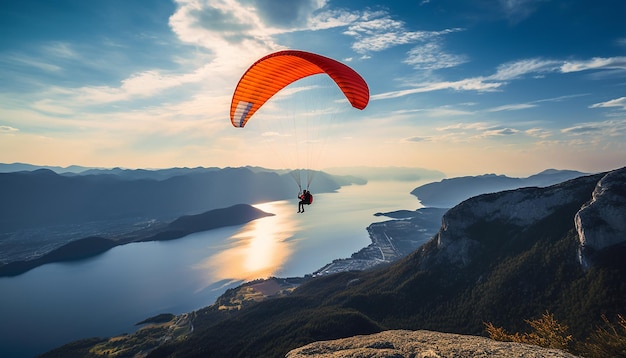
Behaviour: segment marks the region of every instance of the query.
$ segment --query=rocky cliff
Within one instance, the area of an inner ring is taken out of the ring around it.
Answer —
[[[606,174],[599,180],[592,194],[591,200],[582,206],[575,216],[575,224],[578,234],[580,243],[579,258],[581,263],[586,269],[589,265],[589,258],[594,251],[600,250],[626,241],[626,167]]]
[[[431,252],[429,261],[448,262],[463,266],[469,264],[474,256],[472,253],[481,248],[481,235],[475,235],[475,228],[486,223],[496,223],[501,226],[508,226],[508,231],[515,233],[523,232],[529,225],[545,220],[554,213],[565,208],[572,207],[579,211],[572,218],[576,226],[580,240],[580,264],[587,264],[585,253],[590,253],[626,241],[626,167],[611,172],[582,177],[545,188],[532,187],[481,195],[468,199],[450,210],[443,216],[441,229],[436,236],[436,252]]]

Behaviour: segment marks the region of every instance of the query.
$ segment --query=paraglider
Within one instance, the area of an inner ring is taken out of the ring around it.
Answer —
[[[254,113],[275,94],[288,85],[305,77],[325,73],[333,79],[353,107],[361,110],[365,108],[369,101],[369,89],[366,83],[358,73],[346,65],[333,59],[309,52],[294,50],[286,50],[267,55],[255,62],[242,76],[233,94],[230,111],[230,118],[234,127],[243,127]]]
[[[243,74],[236,87],[231,101],[230,118],[233,127],[243,128],[257,111],[276,94],[289,85],[306,77],[320,74],[324,74],[331,78],[346,98],[352,107],[361,110],[367,106],[370,98],[368,85],[365,81],[355,70],[336,60],[314,53],[296,50],[284,50],[267,55],[253,63]],[[297,197],[301,199],[298,212],[304,212],[304,204],[310,205],[312,201],[312,196],[308,190],[312,180],[312,175],[306,179],[306,190],[302,191],[303,185],[298,179],[295,170],[291,172],[300,190]]]
[[[310,205],[313,201],[313,197],[311,193],[307,190],[305,189],[302,194],[298,196],[300,200],[298,204],[298,213],[304,213],[304,205]]]

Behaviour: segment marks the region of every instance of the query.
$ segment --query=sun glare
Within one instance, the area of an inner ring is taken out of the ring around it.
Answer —
[[[293,220],[293,208],[285,201],[281,201],[253,205],[257,208],[276,215],[252,221],[244,226],[229,238],[232,243],[226,249],[207,258],[200,267],[210,275],[208,283],[220,280],[250,280],[260,278],[265,278],[275,275],[281,268],[293,251],[290,240],[297,229],[297,221]]]

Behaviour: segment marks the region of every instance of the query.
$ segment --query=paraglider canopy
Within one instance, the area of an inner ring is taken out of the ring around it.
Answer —
[[[294,50],[286,50],[267,55],[255,62],[242,76],[236,88],[231,103],[230,118],[234,127],[243,127],[254,113],[275,94],[288,85],[298,80],[312,75],[324,73],[331,77],[343,93],[352,106],[361,110],[365,108],[369,101],[369,90],[367,84],[358,73],[346,65],[333,59],[309,52]]]

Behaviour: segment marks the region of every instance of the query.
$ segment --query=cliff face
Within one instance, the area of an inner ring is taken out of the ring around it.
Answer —
[[[430,262],[448,262],[464,267],[473,260],[473,252],[481,249],[480,238],[473,229],[486,223],[496,223],[501,226],[508,226],[510,232],[522,232],[530,226],[547,219],[551,214],[572,208],[576,210],[572,214],[572,219],[575,224],[580,238],[581,252],[581,263],[586,264],[584,253],[590,249],[599,250],[615,244],[626,242],[626,167],[612,172],[582,177],[546,188],[525,188],[477,196],[463,202],[450,210],[443,216],[441,229],[436,236],[436,250],[430,253]]]
[[[574,358],[574,355],[559,350],[542,348],[537,346],[508,342],[501,342],[482,337],[443,333],[421,330],[417,331],[395,330],[371,335],[354,337],[329,341],[316,342],[293,350],[287,354],[286,358],[322,357],[327,358],[370,357],[374,358],[392,357],[396,358],[421,357],[473,357],[496,358],[522,357],[533,358]]]
[[[589,266],[588,256],[591,252],[603,249],[626,241],[626,167],[607,174],[599,180],[592,194],[591,200],[580,208],[575,217],[575,225],[578,232],[580,244],[579,259],[584,268]]]

